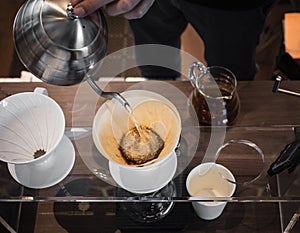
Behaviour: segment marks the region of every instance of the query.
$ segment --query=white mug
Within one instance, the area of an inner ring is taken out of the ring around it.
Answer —
[[[189,195],[193,197],[206,198],[212,199],[212,201],[206,201],[192,202],[193,207],[197,215],[201,218],[207,220],[211,220],[215,219],[221,215],[227,203],[228,202],[222,201],[213,201],[213,197],[231,197],[234,193],[237,185],[229,181],[236,181],[233,175],[227,168],[220,164],[212,163],[202,163],[191,170],[187,178],[186,183],[186,187]]]

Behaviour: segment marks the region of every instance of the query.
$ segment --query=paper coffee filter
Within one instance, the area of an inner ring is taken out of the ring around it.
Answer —
[[[94,135],[98,135],[98,137],[94,138],[94,141],[96,146],[101,153],[108,159],[121,164],[124,164],[125,162],[121,156],[121,155],[118,149],[119,147],[118,138],[120,138],[123,131],[122,126],[119,126],[119,128],[115,128],[115,132],[113,132],[113,125],[115,121],[118,121],[118,119],[112,117],[112,114],[111,103],[107,103],[102,106],[101,111],[102,114],[100,118],[95,122],[99,123],[99,125],[95,127]],[[125,121],[124,118],[122,122]]]
[[[155,100],[151,100],[143,102],[134,108],[134,115],[139,123],[139,124],[153,129],[157,133],[158,133],[165,143],[165,145],[161,153],[161,158],[171,152],[172,148],[174,148],[176,141],[178,137],[178,129],[176,126],[178,122],[176,115],[172,109],[167,105],[159,101]]]
[[[12,163],[22,163],[34,160],[34,155],[36,151],[41,150],[48,152],[57,145],[63,136],[63,132],[61,129],[65,127],[65,122],[60,119],[65,117],[61,109],[55,101],[41,94],[27,93],[20,93],[6,98],[0,102],[0,159],[5,162]]]
[[[153,92],[142,90],[133,90],[122,93],[133,109],[133,113],[139,125],[145,126],[153,129],[164,141],[165,145],[159,156],[158,160],[162,159],[166,155],[170,154],[178,142],[181,130],[181,124],[179,115],[175,107],[165,98]],[[95,145],[102,154],[109,159],[119,164],[127,165],[126,161],[123,158],[119,150],[119,143],[124,134],[134,127],[132,120],[130,120],[128,112],[120,104],[113,100],[110,100],[99,109],[94,120],[94,135],[96,134],[99,136],[94,138]]]
[[[167,106],[156,100],[146,100],[133,108],[133,114],[134,118],[138,124],[148,127],[152,129],[164,140],[166,139],[167,135],[171,133],[170,131],[172,124],[166,120],[169,118],[173,123],[177,121],[174,118],[174,114],[171,109]],[[116,142],[120,142],[124,134],[136,126],[133,120],[128,113],[128,111],[117,102],[108,101],[105,104],[109,113],[107,117],[111,119],[109,121],[113,136],[116,140]],[[174,131],[177,127],[173,127]]]

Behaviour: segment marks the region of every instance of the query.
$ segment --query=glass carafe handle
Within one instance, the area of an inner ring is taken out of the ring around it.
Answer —
[[[207,68],[202,62],[198,61],[192,64],[189,69],[188,78],[193,86],[194,87],[198,88],[197,79],[199,78],[206,73],[207,73]]]

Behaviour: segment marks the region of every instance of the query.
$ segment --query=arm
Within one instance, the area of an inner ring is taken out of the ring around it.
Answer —
[[[86,15],[90,14],[99,8],[105,7],[107,13],[112,16],[123,15],[127,19],[135,19],[143,17],[153,4],[155,0],[71,0],[71,3],[74,8],[74,12],[77,16],[82,17],[86,16]]]

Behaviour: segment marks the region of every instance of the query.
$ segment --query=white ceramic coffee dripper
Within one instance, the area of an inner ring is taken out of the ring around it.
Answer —
[[[0,160],[8,163],[8,167],[11,174],[15,180],[25,186],[32,188],[42,188],[51,186],[63,179],[69,172],[74,164],[75,156],[73,145],[64,135],[65,125],[65,118],[62,109],[52,98],[48,97],[46,88],[37,88],[32,92],[26,92],[15,94],[4,99],[0,103]],[[65,156],[60,159],[57,154],[62,154]],[[41,152],[39,156],[35,156],[39,150]]]
[[[181,122],[179,114],[175,106],[166,98],[154,92],[143,90],[132,90],[121,93],[129,103],[138,122],[143,121],[136,112],[135,109],[144,104],[149,107],[144,109],[149,117],[153,116],[152,128],[160,135],[165,142],[164,148],[157,159],[142,165],[128,165],[121,156],[118,147],[120,139],[126,130],[128,130],[128,114],[122,105],[114,100],[108,101],[99,108],[93,122],[93,137],[94,143],[101,154],[109,160],[109,169],[113,178],[118,185],[127,190],[134,193],[148,193],[156,191],[160,189],[170,182],[174,175],[177,167],[177,158],[175,153],[175,149],[179,141],[181,130]],[[162,110],[156,112],[155,105],[158,102],[166,107],[164,109],[173,120],[164,119]],[[152,119],[147,119],[148,122]]]

